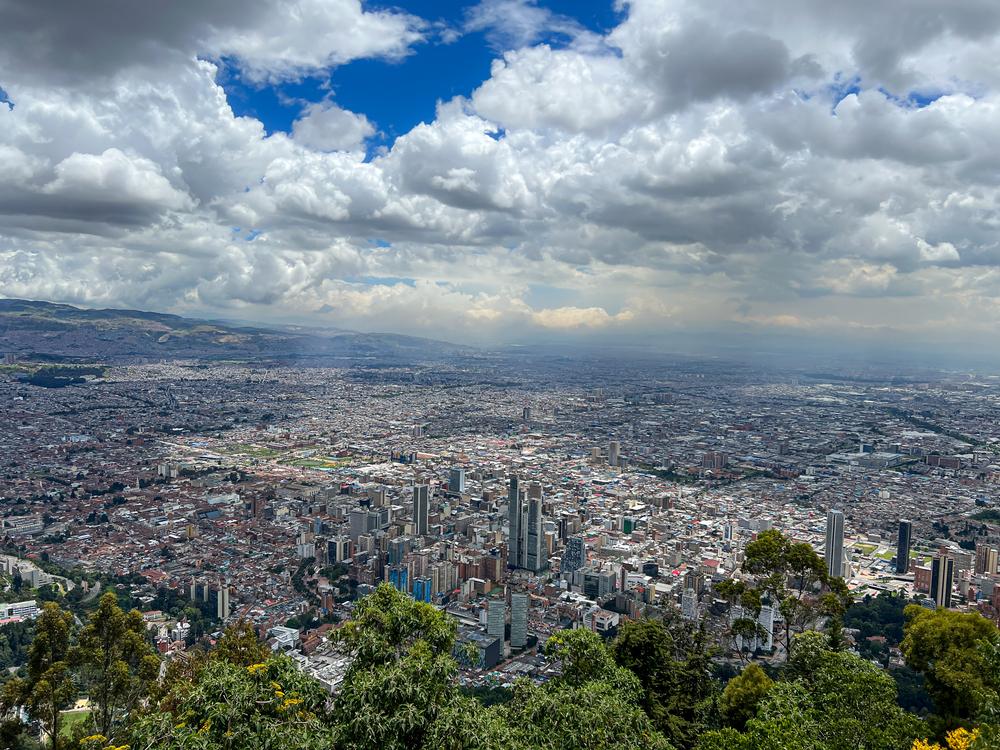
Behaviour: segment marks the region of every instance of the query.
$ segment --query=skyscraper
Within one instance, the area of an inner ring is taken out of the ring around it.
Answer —
[[[449,492],[459,494],[465,492],[465,469],[461,467],[454,467],[450,469],[449,476],[449,483],[448,488]]]
[[[954,577],[954,558],[944,553],[936,555],[932,562],[931,585],[931,595],[937,606],[947,608],[951,607],[951,600]]]
[[[413,518],[415,527],[415,531],[418,536],[422,536],[428,534],[429,522],[429,487],[425,484],[421,485],[414,485],[413,490]]]
[[[895,569],[897,574],[902,575],[907,573],[909,569],[909,553],[911,544],[912,524],[909,520],[899,520],[896,561]]]
[[[432,581],[430,577],[418,577],[413,580],[413,589],[412,596],[416,601],[431,602],[432,598]]]
[[[509,480],[508,507],[509,534],[508,543],[508,567],[513,568],[522,567],[523,557],[521,543],[521,497],[518,476],[512,475]]]
[[[844,517],[842,512],[838,510],[829,510],[827,517],[825,551],[825,559],[829,577],[843,577],[844,557],[843,547],[844,537]]]
[[[523,648],[527,642],[527,619],[529,604],[528,594],[522,593],[515,593],[511,595],[511,646],[514,648]]]
[[[494,637],[504,638],[505,634],[506,606],[505,600],[501,598],[489,599],[488,605],[487,620],[487,634]]]
[[[217,594],[217,617],[223,621],[229,618],[230,614],[230,594],[228,582],[220,581],[220,585]]]
[[[682,615],[684,619],[693,620],[697,620],[697,597],[694,589],[690,588],[685,588],[682,594],[681,603]]]
[[[546,565],[547,557],[544,553],[543,501],[541,484],[533,481],[528,487],[527,520],[525,534],[525,559],[523,567],[534,572],[542,570]]]
[[[575,536],[568,539],[565,551],[562,557],[560,569],[564,577],[568,574],[583,567],[585,555],[585,547],[583,537]]]
[[[979,543],[976,547],[976,554],[974,572],[977,574],[985,573],[991,575],[997,572],[998,564],[998,557],[1000,557],[1000,551],[995,547]]]
[[[618,441],[609,441],[608,460],[608,465],[612,467],[617,467],[619,462],[619,454],[620,446]]]

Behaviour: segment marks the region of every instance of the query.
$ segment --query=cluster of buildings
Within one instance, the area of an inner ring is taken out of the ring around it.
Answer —
[[[0,486],[5,540],[23,559],[44,554],[60,566],[140,576],[134,595],[152,606],[158,590],[167,588],[220,623],[246,618],[333,687],[344,666],[317,635],[350,615],[354,599],[385,582],[458,618],[469,681],[501,683],[550,669],[533,646],[561,628],[586,626],[611,637],[624,619],[660,607],[678,607],[685,618],[711,617],[721,631],[742,613],[721,608],[713,584],[739,574],[745,547],[760,531],[772,528],[816,548],[831,575],[842,576],[857,596],[889,589],[924,598],[931,605],[973,608],[995,618],[1000,614],[1000,511],[992,514],[1000,467],[996,423],[998,382],[965,378],[903,383],[869,377],[842,380],[696,362],[518,362],[516,367],[489,359],[425,367],[323,369],[167,363],[111,368],[104,379],[83,386],[51,390],[0,380],[0,398],[10,405],[10,429],[0,434]],[[160,612],[154,616],[164,651],[182,651],[191,630],[183,618]],[[765,607],[760,642],[738,646],[771,650],[781,613]]]

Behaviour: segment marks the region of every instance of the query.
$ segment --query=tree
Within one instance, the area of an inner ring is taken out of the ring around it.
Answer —
[[[702,627],[677,619],[654,620],[646,619],[623,623],[609,651],[617,664],[628,669],[638,678],[643,691],[641,704],[658,729],[672,743],[681,747],[690,747],[701,728],[699,712],[702,704],[715,689],[710,673],[711,654],[707,645],[707,636]]]
[[[919,720],[903,711],[897,703],[897,691],[895,681],[885,671],[865,660],[850,653],[826,651],[821,657],[819,668],[802,681],[809,687],[818,716],[822,717],[819,736],[831,750],[892,750],[907,745],[920,733],[921,727]]]
[[[266,661],[271,653],[270,649],[260,641],[252,625],[244,619],[227,627],[211,653],[211,658],[224,661],[244,667]]]
[[[730,680],[723,691],[720,706],[721,715],[728,725],[737,729],[743,729],[748,721],[756,714],[759,705],[774,684],[759,665],[754,663],[747,665],[740,674]]]
[[[135,610],[125,613],[119,606],[117,596],[112,590],[102,595],[97,608],[91,615],[86,626],[80,631],[78,643],[69,654],[71,664],[79,669],[95,707],[91,715],[97,732],[110,739],[115,737],[122,721],[132,709],[136,707],[158,675],[159,661],[148,642],[146,625],[140,612]]]
[[[820,721],[807,688],[799,681],[778,683],[773,686],[759,708],[756,716],[748,722],[743,745],[738,747],[755,750],[831,750],[819,737]]]
[[[299,670],[288,657],[280,656],[245,667],[219,659],[208,661],[192,683],[179,682],[164,702],[148,713],[133,718],[124,735],[130,747],[139,750],[149,748],[160,750],[270,750],[274,748],[294,748],[298,750],[327,750],[335,746],[335,732],[326,718],[324,707],[327,695],[319,683]],[[107,744],[105,738],[101,738],[100,749]]]
[[[358,602],[352,619],[332,635],[333,642],[353,659],[334,707],[333,718],[338,725],[342,741],[347,747],[398,750],[423,747],[426,736],[438,734],[433,727],[440,715],[448,715],[448,705],[459,697],[451,681],[458,667],[451,655],[455,644],[456,628],[455,621],[426,603],[418,602],[383,583],[371,594]]]
[[[642,708],[643,688],[635,673],[617,664],[599,636],[590,630],[579,629],[559,632],[550,637],[545,646],[546,655],[561,661],[562,674],[539,687],[523,680],[516,683],[513,700],[501,707],[516,744],[538,750],[602,750],[606,748],[670,750],[672,746],[656,729]]]
[[[60,712],[69,706],[75,698],[77,693],[69,668],[68,657],[73,619],[71,613],[61,610],[55,603],[45,603],[37,620],[34,639],[29,650],[26,678],[14,678],[4,686],[2,702],[6,710],[16,706],[23,706],[31,718],[39,722],[46,734],[50,737],[53,750],[57,750],[59,742]]]
[[[992,674],[982,646],[983,642],[995,642],[998,637],[997,628],[979,614],[940,609],[933,611],[911,604],[904,611],[907,619],[901,649],[908,665],[925,676],[927,689],[933,699],[936,712],[948,727],[955,727],[973,720],[988,702],[995,699],[999,686]]]
[[[746,681],[755,686],[746,703],[761,693],[754,714],[744,709],[739,716],[747,716],[744,732],[737,737],[732,733],[707,733],[699,745],[699,750],[715,750],[723,741],[740,750],[894,750],[907,746],[919,734],[920,722],[900,709],[896,701],[895,683],[884,671],[852,654],[832,651],[824,634],[815,631],[797,635],[787,671],[788,680],[767,685],[764,674],[750,676]],[[735,686],[744,687],[734,679],[723,693],[722,707],[744,705]]]
[[[787,658],[791,653],[794,634],[803,632],[815,623],[820,612],[814,594],[818,587],[829,586],[832,580],[827,575],[824,562],[808,543],[793,543],[777,530],[765,530],[747,545],[742,570],[759,582],[757,588],[761,597],[769,601],[780,611],[784,625],[783,640]],[[793,583],[793,589],[789,590],[786,583],[790,579]],[[750,626],[744,623],[740,628],[749,632]]]

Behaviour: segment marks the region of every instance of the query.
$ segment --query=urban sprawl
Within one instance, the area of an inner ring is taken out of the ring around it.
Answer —
[[[740,576],[745,546],[766,529],[812,546],[857,599],[884,591],[900,591],[930,606],[977,610],[996,622],[1000,613],[1000,511],[994,500],[1000,473],[1000,379],[959,374],[910,378],[780,373],[717,361],[548,360],[542,363],[511,357],[436,366],[307,368],[179,362],[110,367],[84,384],[51,389],[1,378],[0,485],[4,546],[0,569],[6,588],[0,624],[33,618],[41,603],[14,594],[55,588],[93,598],[102,583],[69,572],[98,573],[126,586],[167,658],[181,658],[198,638],[214,636],[226,623],[244,620],[333,692],[348,666],[325,636],[352,612],[354,601],[383,582],[445,610],[458,620],[465,684],[504,685],[523,675],[543,680],[551,666],[536,647],[558,629],[583,626],[611,637],[623,619],[663,610],[708,626],[728,654],[753,651],[756,659],[783,660],[780,609],[766,604],[760,608],[758,636],[748,645],[730,631],[737,610],[715,588]],[[172,616],[162,602],[179,600],[192,615]]]

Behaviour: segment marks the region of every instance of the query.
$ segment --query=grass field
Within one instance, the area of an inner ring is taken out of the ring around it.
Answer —
[[[287,462],[288,465],[304,468],[333,469],[345,467],[351,465],[351,459],[317,458],[299,458]]]

